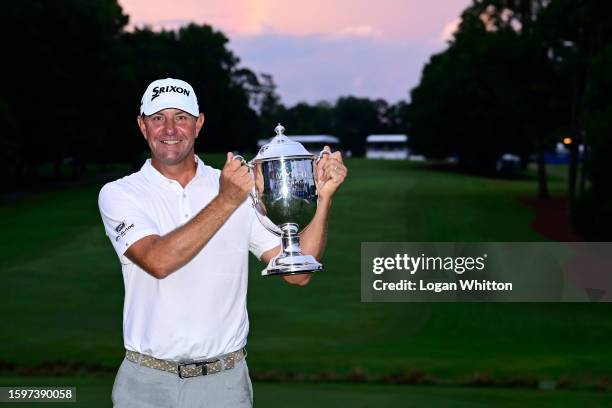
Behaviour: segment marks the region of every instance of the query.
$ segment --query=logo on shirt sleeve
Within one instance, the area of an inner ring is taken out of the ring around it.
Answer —
[[[135,226],[133,223],[127,227],[125,221],[123,221],[115,227],[115,231],[116,231],[118,235],[116,236],[115,241],[119,241],[119,239],[125,236],[127,232]]]

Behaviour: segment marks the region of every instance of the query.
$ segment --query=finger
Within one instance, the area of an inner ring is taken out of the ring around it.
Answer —
[[[325,145],[320,153],[319,152],[318,159],[318,163],[325,162],[331,153],[330,147],[327,145]]]
[[[317,176],[317,180],[322,181],[324,179],[325,175],[325,166],[328,160],[327,155],[323,155],[319,161],[316,166]]]
[[[335,181],[342,183],[346,177],[346,173],[340,170],[339,171],[335,173],[336,179],[335,177]]]
[[[333,169],[329,168],[325,170],[324,175],[322,181],[326,182],[332,179],[334,175]]]
[[[229,163],[226,164],[227,168],[232,172],[235,172],[242,167],[243,167],[242,162],[239,160],[232,159]]]
[[[335,159],[329,159],[325,165],[324,167],[326,171],[336,170],[343,166],[343,164],[339,161]]]
[[[339,177],[338,171],[334,168],[331,168],[329,172],[329,177],[331,181],[336,182],[338,181],[338,177]]]
[[[223,168],[223,171],[227,172],[231,172],[230,173],[234,171],[241,165],[240,161],[232,159],[234,158],[233,153],[228,152],[227,155],[226,162]]]
[[[334,159],[331,159],[327,165],[325,173],[328,174],[328,179],[331,178],[335,180],[335,181],[339,180],[337,176],[342,177],[346,176],[346,168],[343,164],[338,161]]]
[[[343,163],[342,155],[340,151],[336,151],[330,155],[330,159],[332,159],[336,160],[341,163]]]
[[[249,170],[247,166],[242,166],[241,164],[241,167],[236,170],[236,172],[239,176],[243,177],[249,173]]]
[[[320,166],[324,164],[328,161],[329,157],[329,154],[321,154],[319,159],[317,163],[318,166]]]

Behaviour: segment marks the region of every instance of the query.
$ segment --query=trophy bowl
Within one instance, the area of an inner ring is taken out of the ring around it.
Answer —
[[[299,234],[310,222],[316,211],[318,197],[315,182],[315,175],[316,164],[322,155],[330,152],[324,151],[317,156],[310,153],[298,142],[293,141],[283,134],[285,128],[280,123],[275,129],[277,135],[267,144],[262,146],[257,156],[247,163],[241,156],[234,156],[248,166],[254,177],[255,186],[251,196],[258,219],[267,229],[281,238],[281,252],[273,258],[262,272],[262,276],[308,273],[323,269],[323,265],[312,256],[303,254],[300,247]]]

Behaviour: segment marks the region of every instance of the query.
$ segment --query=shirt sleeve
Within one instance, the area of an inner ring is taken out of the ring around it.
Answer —
[[[138,203],[137,199],[119,187],[112,184],[106,184],[100,192],[98,203],[101,216],[104,226],[106,234],[109,238],[119,258],[121,263],[126,264],[132,263],[124,254],[131,245],[145,236],[154,235],[160,235],[158,227],[151,218]]]
[[[280,245],[280,237],[277,236],[264,227],[255,213],[255,209],[251,207],[252,215],[251,230],[249,246],[250,251],[260,260],[263,253]]]

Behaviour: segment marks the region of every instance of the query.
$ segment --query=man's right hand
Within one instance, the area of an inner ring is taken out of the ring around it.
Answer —
[[[226,162],[221,172],[219,198],[236,207],[243,203],[252,189],[254,185],[253,177],[249,174],[249,170],[247,166],[243,166],[239,160],[234,160],[234,154],[228,151]]]

